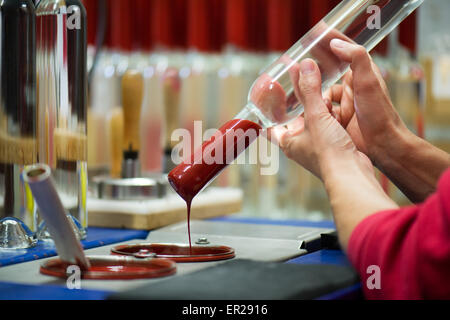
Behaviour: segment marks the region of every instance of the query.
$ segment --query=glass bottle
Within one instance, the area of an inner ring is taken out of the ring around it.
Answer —
[[[86,203],[87,193],[87,108],[87,53],[86,12],[80,0],[41,0],[36,10],[38,92],[39,162],[48,164],[52,169],[57,189],[66,210],[80,230],[80,238],[85,237],[88,220]],[[38,238],[44,238],[48,235],[43,227],[38,233]]]
[[[221,127],[215,137],[205,143],[169,174],[169,181],[174,189],[183,197],[193,197],[210,183],[229,163],[229,157],[235,158],[255,140],[260,130],[280,125],[286,124],[303,113],[304,109],[299,100],[299,63],[306,58],[312,58],[318,63],[322,76],[322,89],[326,90],[338,81],[349,69],[349,64],[341,62],[332,52],[330,46],[330,41],[336,38],[361,45],[370,51],[403,20],[418,7],[422,4],[424,0],[344,0],[323,19],[262,73],[254,83],[249,93],[247,105],[235,118]],[[215,147],[223,148],[224,162],[211,164],[205,161],[205,152],[212,154]],[[242,132],[232,141],[238,141],[227,145],[226,140],[231,135],[230,131],[238,131]],[[246,133],[252,133],[250,138]]]
[[[287,123],[303,113],[303,107],[298,100],[298,82],[299,62],[307,58],[313,58],[318,64],[322,73],[323,90],[327,89],[337,82],[348,69],[349,65],[340,61],[332,52],[330,48],[330,41],[335,38],[356,43],[363,46],[370,51],[403,20],[418,7],[425,0],[344,0],[275,62],[271,64],[255,82],[249,94],[248,104],[238,117],[253,120],[265,128]]]
[[[33,3],[29,0],[3,0],[0,4],[0,138],[0,248],[25,248],[31,246],[33,242],[30,237],[35,228],[34,221],[34,216],[36,208],[33,198],[29,189],[20,178],[24,167],[37,162],[38,148],[37,137],[36,114],[35,27],[35,11]],[[18,239],[19,232],[22,231],[23,239]]]

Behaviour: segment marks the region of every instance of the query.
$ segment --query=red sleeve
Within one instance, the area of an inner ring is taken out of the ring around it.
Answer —
[[[450,299],[450,169],[440,179],[437,192],[420,205],[382,212],[370,216],[361,222],[354,230],[349,241],[348,254],[350,260],[359,273],[366,298],[371,299]],[[380,274],[379,290],[376,287],[376,283],[377,266]]]

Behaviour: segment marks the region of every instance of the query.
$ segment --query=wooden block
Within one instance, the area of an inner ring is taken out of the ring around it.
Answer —
[[[115,228],[139,229],[150,230],[158,228],[182,221],[187,220],[187,211],[185,202],[176,194],[172,193],[161,199],[154,199],[146,201],[128,201],[108,200],[88,198],[89,226]],[[209,188],[197,196],[192,203],[191,219],[203,219],[235,213],[241,211],[243,194],[240,189],[228,188]]]

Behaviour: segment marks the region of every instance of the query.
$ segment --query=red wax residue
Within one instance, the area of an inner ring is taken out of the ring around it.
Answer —
[[[176,264],[172,261],[167,259],[133,260],[125,260],[121,257],[113,258],[106,256],[105,257],[89,258],[91,266],[86,270],[82,270],[81,275],[82,279],[113,280],[142,279],[163,277],[172,275],[176,273]],[[70,275],[66,272],[71,264],[56,258],[47,261],[42,264],[40,271],[43,274],[56,277],[66,278]]]
[[[91,266],[88,271],[89,272],[109,272],[107,273],[116,272],[123,272],[136,273],[149,271],[147,267],[137,266],[133,266],[113,265],[109,266],[105,265],[106,266]]]
[[[234,249],[226,246],[196,246],[190,247],[186,245],[168,244],[157,244],[151,243],[149,244],[119,245],[111,249],[112,254],[117,255],[122,255],[139,257],[143,251],[155,254],[157,258],[164,258],[172,260],[176,262],[196,262],[215,261],[229,259],[233,258],[235,255]]]
[[[187,205],[189,244],[191,249],[190,226],[190,212],[192,199],[229,164],[233,162],[258,136],[261,129],[261,126],[249,120],[235,119],[228,122],[218,130],[216,134],[200,148],[194,152],[188,160],[186,160],[171,171],[168,176],[169,182],[176,192],[185,200]]]

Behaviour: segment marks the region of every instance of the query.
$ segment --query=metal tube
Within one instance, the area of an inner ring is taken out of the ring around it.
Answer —
[[[77,238],[75,233],[70,223],[63,205],[56,190],[51,174],[51,170],[49,166],[42,164],[36,164],[25,168],[23,174],[24,181],[28,183],[42,215],[47,225],[48,230],[55,243],[56,249],[62,261],[72,264],[78,265],[86,270],[89,269],[90,265],[84,254],[81,244]]]

